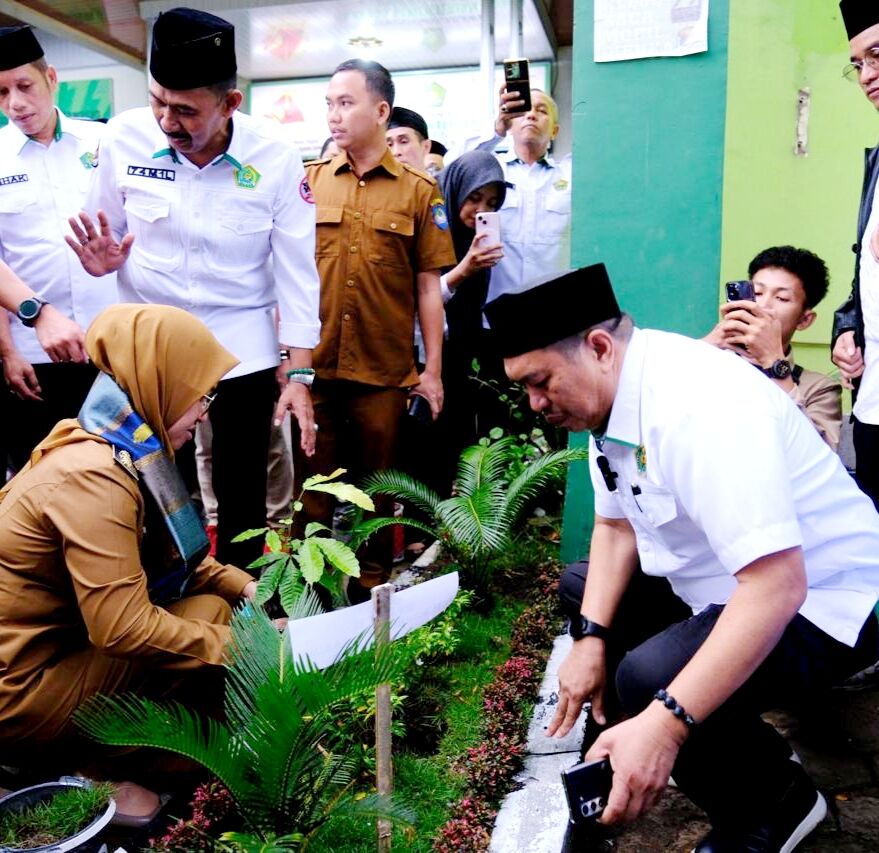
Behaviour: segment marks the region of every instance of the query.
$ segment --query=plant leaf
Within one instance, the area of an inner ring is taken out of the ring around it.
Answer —
[[[316,543],[319,541],[318,537],[304,540],[296,555],[304,580],[309,583],[316,583],[320,578],[324,570],[324,558],[321,550]]]
[[[402,525],[418,529],[435,538],[439,538],[439,532],[433,527],[418,520],[403,516],[390,518],[384,517],[368,519],[360,522],[351,532],[350,547],[356,552],[375,532],[389,526]]]
[[[508,525],[512,526],[518,519],[528,502],[554,481],[562,477],[568,465],[572,462],[587,459],[588,452],[587,448],[569,448],[546,453],[528,462],[524,469],[510,484],[506,491],[502,513]]]
[[[346,469],[342,468],[338,468],[328,475],[324,475],[316,474],[306,479],[303,484],[303,489],[307,490],[316,484],[323,483],[333,480],[346,473]]]
[[[262,535],[266,533],[268,529],[267,527],[261,527],[263,528],[249,529],[237,535],[231,541],[234,543],[242,542]]]
[[[263,572],[257,584],[257,588],[254,603],[260,606],[264,604],[271,598],[278,586],[287,567],[292,562],[289,556],[285,554],[271,555],[276,557]]]
[[[323,537],[315,537],[307,541],[313,543],[333,566],[344,574],[354,577],[360,577],[360,567],[359,562],[355,554],[347,544],[334,539]]]
[[[328,526],[318,522],[310,522],[306,525],[305,532],[305,537],[307,538],[312,536],[316,533],[322,531],[332,532]]]
[[[267,533],[265,539],[265,543],[270,552],[277,553],[281,551],[282,545],[281,538],[277,531],[271,528]]]
[[[296,609],[300,596],[306,588],[298,580],[300,574],[298,571],[295,573],[287,571],[281,577],[278,587],[279,597],[281,605],[288,617]]]
[[[441,499],[437,493],[410,475],[396,470],[391,469],[375,472],[367,477],[363,483],[364,490],[372,495],[390,495],[396,498],[409,503],[429,515],[434,516]]]
[[[347,501],[356,505],[366,510],[374,511],[375,507],[373,502],[370,496],[352,484],[337,482],[330,483],[325,482],[314,485],[305,488],[310,491],[316,491],[325,492],[331,494],[341,501]]]

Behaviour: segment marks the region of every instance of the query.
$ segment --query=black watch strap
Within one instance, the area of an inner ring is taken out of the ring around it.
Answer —
[[[575,619],[571,619],[569,627],[569,632],[574,640],[579,640],[583,638],[591,636],[607,641],[611,633],[610,629],[596,622],[591,621],[586,617],[581,614]]]

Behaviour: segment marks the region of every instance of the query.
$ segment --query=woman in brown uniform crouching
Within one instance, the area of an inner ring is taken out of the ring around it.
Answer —
[[[27,766],[82,760],[81,746],[70,716],[88,696],[130,691],[153,697],[185,694],[187,703],[214,702],[222,684],[224,650],[229,638],[230,604],[253,595],[255,584],[250,574],[207,557],[208,539],[173,462],[174,452],[190,439],[196,423],[205,416],[215,384],[237,363],[199,320],[177,308],[149,305],[115,305],[98,316],[86,333],[86,350],[101,372],[77,419],[62,420],[34,450],[29,463],[0,492],[0,763]],[[118,810],[137,821],[157,810],[158,798],[144,787],[120,785]]]

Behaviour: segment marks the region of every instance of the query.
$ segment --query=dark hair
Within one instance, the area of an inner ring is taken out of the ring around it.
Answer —
[[[395,87],[390,74],[385,67],[375,61],[356,59],[347,60],[339,64],[334,71],[333,75],[346,71],[359,71],[364,75],[367,90],[389,104],[389,111],[393,109],[395,94]]]
[[[218,100],[222,100],[230,92],[237,89],[237,74],[225,80],[214,83],[204,87],[209,91],[216,96]]]
[[[751,279],[762,269],[771,268],[782,269],[799,278],[804,290],[806,307],[811,309],[818,305],[827,293],[829,283],[828,272],[825,262],[815,254],[807,250],[787,245],[764,249],[749,263],[748,274]]]

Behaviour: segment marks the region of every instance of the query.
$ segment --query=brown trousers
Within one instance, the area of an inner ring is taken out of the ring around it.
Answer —
[[[29,695],[20,712],[2,721],[3,740],[2,751],[5,762],[14,765],[25,762],[22,766],[63,765],[78,767],[95,759],[101,763],[99,755],[103,750],[79,734],[71,718],[74,712],[84,701],[97,694],[112,695],[128,691],[153,699],[178,699],[186,705],[212,713],[222,709],[223,666],[207,666],[200,670],[178,670],[159,668],[137,660],[110,657],[91,646],[71,653],[43,671],[39,687]],[[165,609],[181,618],[202,620],[217,624],[228,624],[231,619],[231,607],[223,598],[209,594],[192,595],[171,604]]]
[[[307,459],[298,449],[294,467],[296,496],[300,493],[303,480],[315,474],[329,474],[339,467],[346,469],[344,481],[357,484],[370,472],[395,467],[400,423],[406,409],[407,393],[406,388],[386,388],[342,380],[320,381],[315,383],[312,392],[315,420],[318,427],[315,455]],[[389,529],[373,537],[359,556],[361,560],[361,586],[369,588],[388,580],[392,565],[392,534]],[[301,527],[310,521],[317,521],[331,527],[336,501],[330,494],[307,491],[303,499],[304,509],[301,515]],[[375,499],[377,515],[392,515],[393,499],[385,497]],[[298,438],[294,438],[294,447],[298,448]]]

